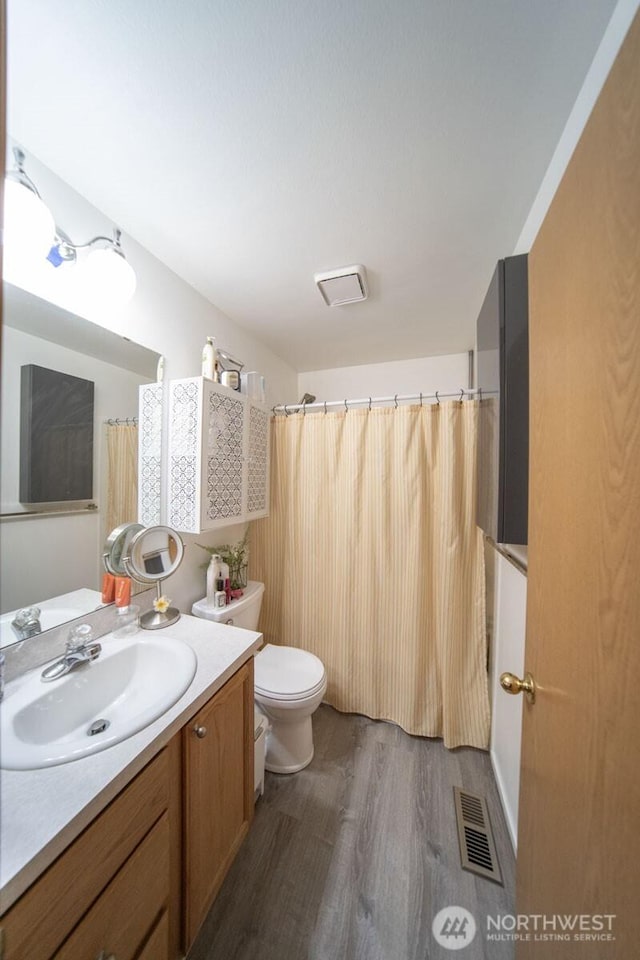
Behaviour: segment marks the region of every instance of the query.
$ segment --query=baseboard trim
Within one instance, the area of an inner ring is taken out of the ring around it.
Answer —
[[[514,854],[517,858],[517,825],[513,823],[506,804],[505,799],[506,794],[504,789],[504,785],[499,771],[499,767],[496,765],[494,751],[490,749],[490,760],[498,792],[499,797],[509,836],[513,848]]]

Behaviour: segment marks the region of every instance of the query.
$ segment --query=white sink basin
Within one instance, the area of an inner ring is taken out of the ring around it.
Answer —
[[[196,655],[189,645],[179,640],[153,636],[120,640],[102,637],[102,651],[97,660],[79,666],[60,679],[45,683],[41,679],[43,665],[8,684],[0,708],[0,766],[9,769],[34,769],[68,762],[105,749],[135,734],[167,711],[184,693],[192,681],[197,665]],[[101,732],[89,735],[89,728],[97,721],[107,721],[109,725]]]

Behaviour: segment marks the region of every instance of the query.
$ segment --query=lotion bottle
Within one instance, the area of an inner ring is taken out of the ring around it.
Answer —
[[[216,608],[222,608],[226,605],[227,601],[226,594],[224,588],[224,582],[222,578],[218,578],[216,582],[215,605]]]
[[[216,380],[216,346],[214,337],[208,337],[202,353],[202,376],[211,380]]]

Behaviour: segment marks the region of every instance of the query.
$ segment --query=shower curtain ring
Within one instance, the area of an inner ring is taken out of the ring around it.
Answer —
[[[327,412],[327,402],[325,399],[324,404],[324,413],[326,416]]]
[[[420,407],[424,406],[423,405],[423,396],[421,391],[419,395],[420,403]]]
[[[285,416],[287,416],[288,418],[289,415],[286,404],[283,405]]]
[[[464,389],[461,389],[460,394],[460,398],[459,402],[461,403],[463,402],[464,394]]]
[[[368,408],[369,412],[371,412],[372,406],[372,398],[370,395],[369,400]]]
[[[398,395],[396,394],[394,398],[395,408],[396,410],[398,407]]]
[[[345,413],[349,412],[348,411],[348,403],[346,398],[344,401]]]
[[[436,390],[435,392],[435,396],[437,404],[438,405],[440,405],[439,395],[439,391]]]

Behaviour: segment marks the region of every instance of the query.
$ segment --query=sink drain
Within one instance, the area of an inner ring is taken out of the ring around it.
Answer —
[[[99,718],[92,723],[89,727],[87,731],[87,736],[93,736],[104,732],[109,726],[111,722],[104,718]]]

